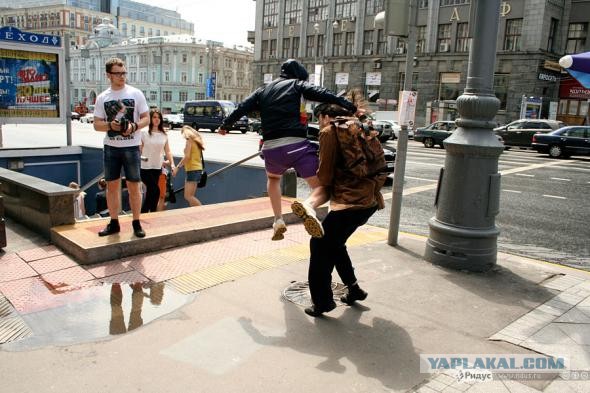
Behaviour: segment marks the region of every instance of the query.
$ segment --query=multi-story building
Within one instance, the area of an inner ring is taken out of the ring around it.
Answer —
[[[0,0],[0,26],[12,26],[25,31],[64,36],[65,32],[69,34],[72,45],[84,45],[89,35],[93,34],[95,26],[99,25],[104,17],[112,20],[124,37],[133,38],[187,34],[194,35],[194,24],[181,18],[180,14],[175,11],[127,0],[114,0],[110,1],[96,0],[23,0],[15,2],[8,0]]]
[[[387,37],[382,29],[375,27],[375,15],[386,7],[387,0],[257,0],[254,41],[255,47],[253,79],[255,86],[278,76],[280,65],[286,58],[298,58],[313,72],[317,63],[323,67],[322,82],[324,86],[337,92],[356,87],[362,88],[375,108],[393,110],[404,80],[406,41],[403,37]],[[498,122],[507,122],[519,117],[523,96],[541,98],[543,102],[542,118],[557,108],[557,117],[566,118],[571,122],[580,122],[588,112],[589,90],[576,85],[567,91],[559,84],[568,80],[556,61],[565,53],[576,53],[590,50],[590,42],[587,38],[590,19],[590,0],[514,0],[501,2],[494,84],[501,106],[497,118]],[[418,92],[417,124],[428,123],[436,119],[455,119],[455,100],[462,92],[466,83],[470,38],[471,21],[469,0],[414,0],[418,7],[416,24],[417,38],[414,62],[413,85]]]
[[[161,108],[164,113],[181,111],[186,100],[213,98],[234,101],[242,101],[251,91],[251,73],[250,68],[253,57],[253,50],[239,47],[225,48],[221,42],[209,41],[202,41],[191,35],[174,35],[126,39],[117,45],[112,43],[112,37],[119,37],[116,29],[106,18],[103,23],[96,27],[97,34],[91,36],[86,47],[72,48],[70,67],[71,93],[72,107],[81,102],[89,105],[94,104],[97,95],[109,86],[104,67],[107,60],[112,57],[120,57],[126,61],[128,83],[143,91],[149,105]],[[215,87],[208,86],[207,81],[215,77]]]

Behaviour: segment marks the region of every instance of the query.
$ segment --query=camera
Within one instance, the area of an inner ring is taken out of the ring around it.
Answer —
[[[121,133],[125,133],[127,130],[129,125],[129,121],[126,117],[122,117],[118,122],[120,127],[120,131]]]

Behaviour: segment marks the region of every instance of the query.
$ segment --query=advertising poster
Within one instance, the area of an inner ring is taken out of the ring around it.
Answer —
[[[59,62],[57,53],[47,53],[5,48],[0,48],[0,117],[7,118],[51,118],[56,119],[60,118],[60,103]]]
[[[405,91],[400,91],[400,95],[399,102],[401,103],[399,111],[399,125],[406,125],[411,128],[413,128],[415,120],[415,112],[417,101],[417,91],[407,91],[403,90]]]

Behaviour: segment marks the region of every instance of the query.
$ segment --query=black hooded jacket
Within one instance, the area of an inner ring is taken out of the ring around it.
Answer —
[[[221,127],[226,129],[241,117],[252,111],[260,111],[262,135],[264,141],[286,137],[307,137],[307,121],[305,113],[301,114],[302,108],[301,98],[312,101],[337,104],[354,113],[357,109],[351,102],[344,98],[338,97],[327,89],[309,84],[305,81],[308,77],[308,73],[302,65],[295,60],[291,59],[282,64],[280,77],[265,86],[261,87],[245,99],[223,122]]]

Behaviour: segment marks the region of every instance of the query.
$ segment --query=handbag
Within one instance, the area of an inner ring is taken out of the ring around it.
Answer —
[[[207,180],[208,175],[205,169],[205,163],[203,153],[201,150],[202,162],[202,167],[203,167],[202,171],[201,176],[197,185],[197,188],[203,188],[206,186]]]

